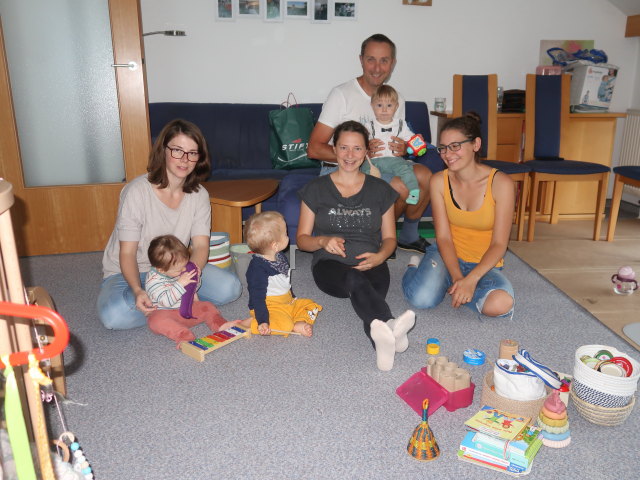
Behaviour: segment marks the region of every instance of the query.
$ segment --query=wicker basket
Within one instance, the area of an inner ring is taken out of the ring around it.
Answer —
[[[631,402],[626,406],[618,408],[608,408],[595,405],[586,402],[578,397],[572,389],[570,395],[579,414],[587,420],[595,424],[603,426],[616,426],[622,424],[630,414],[634,407],[635,403],[635,397],[632,397]]]
[[[547,395],[537,400],[525,401],[520,401],[507,398],[502,396],[495,392],[492,388],[494,384],[494,375],[493,370],[489,370],[484,377],[481,398],[481,404],[490,406],[509,413],[531,418],[530,424],[535,422],[547,396],[552,390],[547,386],[545,387]]]
[[[580,347],[576,350],[574,362],[574,378],[584,384],[594,389],[614,395],[619,396],[629,396],[629,401],[636,391],[640,374],[640,364],[633,358],[625,353],[618,350],[613,347],[602,345],[585,345]],[[594,356],[600,350],[607,350],[615,356],[621,356],[626,358],[632,364],[633,370],[632,375],[625,377],[620,377],[604,374],[589,367],[583,363],[580,359],[582,355]]]
[[[613,347],[602,345],[585,345],[578,348],[575,353],[572,392],[573,396],[581,399],[584,403],[608,409],[624,408],[628,406],[635,394],[640,376],[640,364],[635,359]],[[625,377],[619,377],[605,374],[589,367],[580,360],[583,355],[593,356],[600,350],[608,350],[612,355],[625,357],[631,362],[633,369],[632,375]]]

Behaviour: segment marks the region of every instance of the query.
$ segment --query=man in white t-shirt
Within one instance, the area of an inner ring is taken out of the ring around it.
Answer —
[[[363,71],[362,75],[332,89],[323,106],[322,112],[311,134],[307,153],[309,157],[320,161],[322,166],[321,175],[336,169],[336,157],[331,144],[331,139],[336,126],[347,120],[356,120],[366,126],[375,119],[371,105],[371,96],[377,88],[388,80],[396,63],[396,46],[387,36],[380,34],[374,34],[365,40],[361,45],[360,61]],[[419,202],[414,205],[408,205],[405,201],[409,193],[406,187],[399,177],[384,178],[400,195],[395,204],[396,219],[404,213],[404,222],[398,238],[398,247],[423,253],[429,243],[419,236],[418,224],[428,204],[429,198],[428,188],[431,172],[425,165],[413,164],[414,172],[418,181],[420,191]],[[406,152],[406,143],[398,137],[393,137],[388,145],[394,156],[404,156]],[[370,139],[369,157],[380,156],[385,147],[380,139]],[[405,119],[405,102],[401,96],[395,118]]]

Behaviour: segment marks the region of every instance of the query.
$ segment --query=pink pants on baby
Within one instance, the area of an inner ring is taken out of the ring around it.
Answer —
[[[158,309],[148,316],[147,320],[150,330],[157,334],[165,336],[175,341],[178,347],[180,342],[195,340],[195,336],[189,329],[203,322],[214,332],[218,331],[221,325],[227,322],[215,305],[207,301],[193,301],[192,312],[193,318],[187,319],[181,316],[178,309]]]

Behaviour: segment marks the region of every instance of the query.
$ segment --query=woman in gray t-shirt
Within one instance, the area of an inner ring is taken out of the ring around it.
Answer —
[[[97,303],[98,314],[103,324],[110,329],[126,329],[146,325],[146,318],[154,309],[144,289],[144,278],[150,267],[147,252],[152,239],[161,235],[172,234],[191,247],[191,259],[202,271],[202,285],[198,292],[200,299],[220,305],[236,300],[241,295],[241,285],[236,275],[230,272],[208,264],[211,212],[208,192],[199,184],[209,176],[210,163],[206,142],[199,128],[192,123],[182,120],[173,120],[163,128],[154,143],[147,168],[148,173],[132,180],[122,189],[115,227],[106,247],[103,258],[103,281]]]
[[[407,332],[415,324],[415,313],[407,311],[395,319],[385,299],[390,282],[390,275],[386,260],[396,248],[394,204],[398,194],[383,180],[362,173],[360,169],[369,148],[368,141],[369,134],[363,125],[354,121],[347,121],[337,126],[334,132],[333,147],[337,157],[338,167],[335,172],[321,176],[307,184],[299,193],[302,202],[297,237],[297,246],[302,250],[314,252],[312,272],[316,284],[324,292],[337,298],[349,298],[356,313],[363,322],[366,335],[370,338],[376,350],[377,365],[380,370],[390,370],[393,366],[395,353],[405,351],[408,346]]]

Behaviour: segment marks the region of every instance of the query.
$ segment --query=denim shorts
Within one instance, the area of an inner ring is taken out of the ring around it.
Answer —
[[[403,292],[407,300],[416,308],[433,308],[442,302],[453,282],[449,273],[438,251],[437,243],[428,247],[418,267],[409,267],[403,276],[402,283]],[[504,290],[515,299],[512,285],[502,272],[502,267],[494,267],[483,276],[477,284],[472,300],[464,305],[481,315],[488,294],[495,290]],[[458,259],[462,274],[465,276],[478,264]],[[513,309],[502,316],[511,318],[513,314]]]

